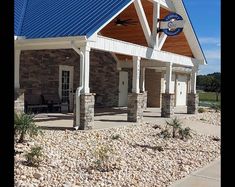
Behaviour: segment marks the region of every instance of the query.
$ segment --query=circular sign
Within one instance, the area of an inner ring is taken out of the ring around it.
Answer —
[[[172,13],[170,14],[166,16],[164,16],[166,17],[162,20],[168,22],[167,27],[168,25],[168,29],[163,29],[163,31],[166,35],[171,36],[173,36],[179,34],[181,31],[182,33],[183,28],[181,28],[177,27],[176,22],[174,21],[183,20],[183,18],[178,14],[176,13]]]

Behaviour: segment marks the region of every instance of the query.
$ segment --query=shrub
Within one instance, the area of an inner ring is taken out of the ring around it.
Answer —
[[[203,113],[207,111],[206,110],[205,108],[199,108],[198,111],[199,113]]]
[[[95,151],[95,155],[94,153],[95,159],[95,163],[94,161],[96,169],[98,169],[100,171],[108,171],[112,168],[110,168],[111,164],[110,165],[111,159],[111,157],[113,153],[113,149],[110,146],[106,145],[103,145],[99,146]]]
[[[14,119],[14,129],[15,133],[19,133],[20,134],[19,143],[23,143],[25,140],[25,135],[27,134],[31,137],[36,136],[40,133],[42,133],[39,129],[35,124],[33,118],[34,117],[33,115],[25,114],[26,113],[16,114],[15,112]]]
[[[191,129],[188,127],[184,128],[179,129],[179,134],[182,140],[185,140],[186,138],[186,140],[190,138],[192,138],[191,133]]]
[[[41,161],[42,161],[43,154],[42,153],[42,148],[39,146],[33,146],[35,147],[31,147],[30,152],[25,155],[27,165],[32,166],[38,167],[39,166]]]
[[[166,123],[167,125],[172,127],[172,137],[175,138],[177,133],[178,133],[179,129],[181,129],[181,126],[182,122],[178,119],[176,117],[174,118],[170,121],[166,121]]]

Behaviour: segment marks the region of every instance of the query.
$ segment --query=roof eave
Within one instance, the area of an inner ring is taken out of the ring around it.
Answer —
[[[193,54],[195,58],[199,59],[201,63],[199,64],[203,65],[207,64],[207,62],[201,46],[199,42],[198,38],[196,34],[191,21],[188,13],[185,7],[183,0],[172,0],[172,2],[174,5],[176,9],[176,13],[177,12],[185,19],[186,23],[186,27],[188,27],[188,31],[186,32],[184,28],[184,31],[185,35],[188,41],[190,46],[192,49]],[[189,41],[188,39],[189,37],[190,39]]]

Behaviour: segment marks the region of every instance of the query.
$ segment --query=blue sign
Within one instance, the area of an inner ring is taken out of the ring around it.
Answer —
[[[175,13],[170,13],[169,15],[165,16],[160,25],[160,31],[163,31],[166,35],[170,36],[174,36],[179,34],[183,30],[183,26],[184,22],[182,17],[179,14]]]

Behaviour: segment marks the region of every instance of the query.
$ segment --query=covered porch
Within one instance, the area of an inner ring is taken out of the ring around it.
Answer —
[[[127,119],[127,107],[114,107],[110,108],[97,108],[95,109],[93,130],[112,128],[120,127],[124,127],[130,125],[139,124],[136,122],[129,122],[125,119]],[[35,116],[35,121],[37,125],[43,128],[48,129],[59,129],[63,130],[67,129],[69,130],[73,130],[73,123],[74,117],[73,113],[61,114],[63,113],[40,113]],[[170,118],[165,118],[161,117],[161,108],[147,108],[143,113],[143,122],[151,123],[152,122],[159,122],[159,121],[163,122]],[[175,107],[175,112],[174,116],[178,116],[181,117],[187,115],[187,107],[185,106],[177,106],[179,107]]]
[[[47,35],[49,32],[43,30],[44,33],[25,32],[26,37],[20,33],[15,38],[15,93],[16,97],[15,102],[15,108],[24,108],[24,102],[22,105],[22,100],[25,91],[21,89],[20,72],[20,58],[22,51],[32,50],[69,49],[73,50],[79,57],[79,70],[74,70],[73,75],[79,76],[79,84],[72,90],[67,90],[65,95],[69,103],[69,111],[74,113],[66,115],[68,119],[72,115],[73,128],[77,129],[92,129],[98,121],[109,122],[108,119],[99,119],[99,111],[95,110],[94,105],[97,99],[95,99],[96,93],[92,91],[91,80],[90,59],[92,50],[102,51],[112,54],[114,59],[121,65],[116,67],[120,71],[124,70],[123,64],[127,63],[131,64],[131,87],[128,93],[127,106],[124,114],[125,119],[117,117],[116,121],[121,123],[126,122],[142,122],[146,112],[147,102],[148,95],[145,88],[145,69],[156,69],[160,67],[165,73],[165,85],[161,100],[160,113],[160,117],[170,117],[174,115],[175,103],[175,94],[171,87],[172,75],[174,68],[184,68],[190,70],[190,87],[185,97],[187,97],[187,113],[191,114],[197,112],[196,77],[199,64],[204,64],[205,60],[182,3],[175,0],[173,3],[158,1],[147,1],[133,0],[121,5],[117,4],[116,10],[100,22],[93,28],[89,27],[94,23],[84,22],[94,15],[89,15],[89,11],[84,11],[88,14],[81,15],[79,11],[76,13],[83,17],[79,20],[79,16],[75,19],[77,25],[85,24],[91,30],[85,30],[82,33],[83,27],[74,34],[68,34],[63,22],[61,25],[60,36],[56,31],[56,27],[51,28],[51,35]],[[158,32],[160,19],[171,11],[179,13],[185,19],[185,28],[183,33],[171,40],[165,33]],[[130,17],[134,18],[136,24],[126,27],[116,23],[120,16],[124,19]],[[44,23],[45,19],[38,24],[44,28]],[[73,72],[66,67],[61,67],[68,72]],[[72,25],[67,25],[72,31],[75,27]],[[109,3],[102,5],[108,9]],[[63,95],[59,95],[60,99],[63,101]],[[112,115],[112,110],[107,112]],[[97,84],[103,84],[101,81]],[[74,92],[74,98],[71,93]],[[71,84],[68,81],[67,85]]]

